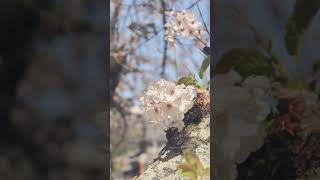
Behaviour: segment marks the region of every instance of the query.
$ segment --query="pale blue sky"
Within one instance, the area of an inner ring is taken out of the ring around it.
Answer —
[[[122,24],[121,29],[124,34],[130,36],[130,30],[126,27],[131,23],[131,19],[135,20],[139,20],[143,19],[144,22],[147,23],[151,22],[155,24],[158,30],[162,30],[161,31],[158,36],[148,42],[143,46],[137,49],[137,53],[147,56],[149,60],[149,62],[139,66],[140,69],[146,69],[152,71],[152,79],[157,81],[160,77],[161,69],[161,62],[162,56],[164,31],[162,29],[162,19],[155,16],[147,16],[141,13],[140,16],[134,17],[136,16],[128,17],[125,23]],[[179,56],[180,49],[179,47],[172,49],[168,49],[168,56],[171,57],[180,64],[178,67],[179,71],[186,68],[181,64],[186,64],[193,74],[197,74],[199,66],[200,66],[204,58],[204,54],[197,48],[191,45],[190,41],[180,38],[185,47],[190,47],[192,52],[191,51],[191,56],[183,57]],[[145,86],[142,81],[134,80],[131,74],[127,74],[125,78],[134,85],[135,88],[134,91],[129,90],[121,93],[124,98],[130,98],[135,95],[139,95],[144,90]],[[206,0],[200,0],[198,4],[208,28],[210,29],[210,14],[209,9],[210,5],[210,1]],[[168,65],[167,64],[165,74],[165,79],[175,81],[179,79],[178,75],[173,67]],[[194,1],[183,1],[181,0],[173,5],[173,8],[178,11],[185,9],[191,5]],[[191,9],[197,16],[199,21],[201,21],[196,5]],[[125,5],[130,5],[132,0],[125,0],[124,3],[125,4],[124,9],[129,7]],[[206,80],[210,79],[209,78],[209,69],[206,74]],[[195,63],[191,63],[191,59],[196,60]],[[138,5],[141,1],[137,1]]]

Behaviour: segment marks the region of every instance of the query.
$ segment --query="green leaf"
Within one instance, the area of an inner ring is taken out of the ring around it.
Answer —
[[[184,152],[184,157],[186,160],[193,168],[194,169],[198,171],[198,170],[203,168],[203,166],[201,162],[198,157],[194,154],[193,154],[190,152],[186,152],[185,154]]]
[[[197,84],[196,79],[192,76],[185,76],[187,77],[182,77],[178,80],[177,84],[179,85],[183,84],[187,86],[189,85],[196,86],[197,86]]]
[[[313,66],[312,72],[312,76],[315,77],[316,74],[319,73],[320,67],[320,61],[316,62]]]
[[[191,165],[192,164],[186,163],[181,163],[177,165],[177,168],[181,170],[181,175],[187,177],[191,177],[189,178],[193,179],[197,180],[197,175],[194,169]]]
[[[210,56],[206,57],[203,61],[199,71],[199,76],[202,80],[204,78],[204,74],[208,67],[209,67],[210,63]]]
[[[153,23],[149,23],[147,24],[146,25],[146,26],[151,28],[155,28],[155,24]]]
[[[288,89],[297,90],[301,90],[305,88],[305,81],[302,79],[300,78],[298,79],[294,78],[296,79],[291,79],[285,84],[282,86]]]
[[[195,172],[191,171],[186,171],[188,172],[181,172],[181,176],[188,177],[192,180],[197,180],[197,176]]]
[[[270,51],[271,47],[271,41],[268,41],[264,40],[262,36],[257,30],[251,22],[250,24],[250,22],[245,15],[239,8],[235,7],[233,9],[235,13],[239,16],[241,22],[243,23],[253,32],[256,39],[260,45],[260,46],[264,48],[265,50]]]
[[[135,31],[137,28],[138,30],[139,24],[135,23],[131,23],[128,27],[130,30]]]
[[[133,180],[137,180],[138,178],[138,176],[135,176],[131,179]]]
[[[206,176],[210,176],[210,168],[205,168],[203,171],[203,175]]]
[[[236,49],[233,49],[224,53],[221,58],[220,60],[215,67],[215,69],[214,73],[218,74],[219,73],[226,73],[230,70],[233,69],[236,71],[244,78],[248,77],[252,75],[264,75],[268,76],[272,75],[274,70],[267,57],[258,51],[254,49],[240,48]]]
[[[193,169],[191,165],[187,163],[181,163],[177,165],[177,169],[178,168],[182,170],[182,172],[188,171],[192,171]]]
[[[282,79],[287,79],[288,75],[281,60],[275,52],[273,52],[272,48],[272,44],[271,40],[265,40],[263,37],[257,30],[250,22],[244,14],[240,9],[235,7],[236,8],[233,8],[235,13],[239,16],[240,20],[253,32],[256,39],[260,47],[266,51],[266,52],[270,57],[271,62],[275,65],[275,69],[276,67],[278,72],[279,70],[279,77],[280,75]]]
[[[268,134],[271,133],[275,125],[275,121],[276,120],[272,119],[268,121],[266,121],[264,127],[265,125],[264,129],[265,127],[265,130]]]
[[[320,8],[320,0],[296,0],[295,6],[293,11],[287,22],[285,29],[285,43],[287,50],[288,51],[290,55],[296,55],[299,50],[303,36],[304,33],[310,25],[319,8]]]

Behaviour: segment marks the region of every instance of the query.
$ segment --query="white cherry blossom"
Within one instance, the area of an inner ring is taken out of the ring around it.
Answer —
[[[178,128],[182,125],[182,121],[184,117],[184,113],[185,113],[192,107],[194,98],[196,93],[194,86],[176,85],[175,83],[161,79],[160,80],[150,85],[145,92],[143,97],[140,98],[141,101],[144,107],[145,113],[150,122],[161,125],[165,128],[172,126],[177,126]]]
[[[217,74],[212,80],[215,87],[213,94],[214,103],[213,110],[215,123],[224,128],[216,130],[216,138],[219,144],[220,149],[217,153],[220,162],[219,166],[226,167],[226,171],[229,177],[224,177],[224,179],[236,179],[236,166],[235,162],[243,162],[248,157],[249,153],[254,151],[260,147],[263,143],[264,138],[266,134],[263,128],[263,122],[271,111],[271,101],[272,97],[271,93],[272,85],[269,78],[262,76],[255,76],[249,77],[243,80],[240,74],[232,70],[225,74]]]
[[[165,25],[166,29],[165,34],[165,38],[169,43],[174,44],[176,39],[177,35],[180,35],[185,38],[190,38],[201,39],[204,34],[204,30],[201,23],[197,21],[196,17],[191,11],[183,10],[181,12],[177,12],[175,10],[165,13],[169,16],[169,20]]]

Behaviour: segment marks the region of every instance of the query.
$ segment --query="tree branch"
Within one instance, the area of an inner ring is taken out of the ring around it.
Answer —
[[[163,77],[165,73],[165,70],[167,58],[167,54],[168,44],[166,40],[165,39],[165,35],[164,37],[164,48],[162,62],[162,69],[161,76]],[[161,0],[161,4],[163,12],[162,15],[163,26],[165,29],[166,20],[165,11],[166,9],[164,0]]]

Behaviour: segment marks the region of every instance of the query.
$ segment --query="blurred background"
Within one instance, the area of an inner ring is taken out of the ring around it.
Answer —
[[[111,169],[113,179],[129,179],[144,172],[150,163],[156,158],[159,152],[164,146],[166,142],[165,134],[162,128],[155,126],[148,121],[143,113],[139,99],[142,96],[145,89],[149,84],[162,78],[171,81],[177,81],[180,77],[192,74],[198,74],[198,70],[205,56],[202,51],[203,46],[194,43],[194,41],[182,38],[178,38],[176,47],[170,47],[164,39],[164,24],[169,21],[164,12],[172,10],[180,11],[186,9],[192,11],[196,16],[198,21],[205,25],[210,29],[210,0],[192,0],[188,1],[180,0],[161,0],[157,1],[145,0],[110,0],[110,71],[111,75],[110,84],[111,108],[110,111]],[[209,78],[209,74],[207,72],[204,83],[208,82]],[[207,33],[207,46],[210,46],[209,35]]]
[[[215,50],[218,58],[226,51],[233,48],[256,48],[258,45],[255,37],[251,30],[246,26],[234,12],[233,9],[235,7],[239,8],[261,35],[267,40],[271,40],[273,49],[285,62],[286,67],[293,73],[294,69],[294,57],[288,54],[284,45],[284,38],[285,26],[290,15],[291,15],[295,1],[289,0],[283,0],[279,1],[275,0],[259,0],[255,1],[245,0],[241,1],[237,0],[229,0],[225,1],[215,1],[213,12],[213,28]],[[318,30],[320,26],[320,17],[318,12],[311,25],[305,34],[302,54],[303,64],[303,72],[305,79],[312,70],[312,67],[320,55],[320,53],[317,49],[319,46],[320,40],[319,42],[320,36]]]
[[[106,81],[105,72],[107,65],[106,49],[107,45],[106,23],[107,19],[107,3],[102,0],[2,0],[0,4],[0,95],[1,99],[0,106],[0,180],[36,180],[40,179],[57,180],[69,180],[105,179],[106,167],[105,146],[106,106]]]
[[[243,14],[262,36],[266,41],[270,40],[273,51],[283,60],[285,67],[289,72],[291,78],[293,78],[295,67],[295,57],[288,54],[284,42],[285,28],[287,21],[293,10],[294,5],[296,1],[290,0],[258,0],[254,1],[246,0],[228,0],[224,1],[214,1],[214,8],[212,9],[213,27],[213,32],[214,40],[213,44],[215,52],[214,60],[217,62],[225,52],[235,48],[249,48],[261,50],[255,35],[235,12],[233,8],[238,8]],[[217,174],[221,177],[228,179],[231,177],[229,168],[241,162],[238,161],[228,162],[222,158],[224,154],[233,153],[239,144],[247,151],[246,147],[251,147],[251,152],[260,147],[264,136],[261,130],[252,136],[247,135],[250,128],[252,131],[252,123],[239,125],[239,120],[231,123],[222,120],[219,122],[215,119],[216,124],[214,132],[221,135],[216,139],[222,144],[225,143],[231,145],[223,150],[223,146],[217,146],[215,153]],[[319,61],[320,53],[319,49],[320,37],[319,31],[320,25],[320,17],[318,12],[310,26],[305,33],[301,57],[302,61],[302,73],[304,81],[310,80],[312,69],[314,64]],[[231,96],[223,91],[218,92],[219,87],[215,86],[215,81],[212,86],[216,87],[214,93],[214,97],[226,97],[225,101],[221,98],[221,102],[227,102]],[[241,111],[245,114],[244,110],[248,105],[234,107],[233,109]],[[259,113],[257,112],[251,116],[253,117]],[[240,158],[245,158],[248,156],[243,157],[244,152]],[[232,136],[236,138],[231,139]]]

